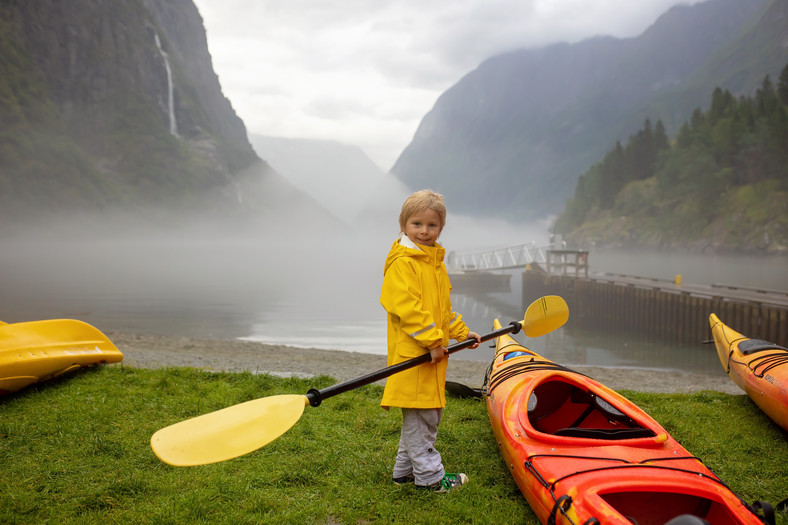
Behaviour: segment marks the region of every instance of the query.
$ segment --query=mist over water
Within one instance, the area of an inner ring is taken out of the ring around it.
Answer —
[[[94,230],[83,226],[44,231],[22,232],[0,241],[0,321],[13,322],[55,318],[75,318],[88,322],[105,332],[138,332],[180,337],[240,339],[293,346],[336,349],[386,355],[385,313],[378,302],[385,257],[398,234],[398,213],[406,192],[390,191],[384,200],[370,202],[369,210],[344,230],[324,229],[304,217],[294,225],[285,219],[257,229],[238,230],[200,225],[165,228],[122,227],[118,224]],[[517,338],[536,351],[566,365],[581,364],[659,368],[682,368],[722,375],[716,355],[707,348],[640,339],[631,335],[560,330],[538,339]],[[685,282],[711,282],[788,289],[785,257],[698,256],[592,251],[589,260],[593,272],[608,272],[670,279],[682,273]],[[448,250],[458,253],[511,246],[531,241],[542,247],[548,243],[547,223],[514,225],[500,221],[469,218],[453,212],[449,202],[448,222],[439,242]],[[505,323],[523,318],[520,271],[514,271],[511,292],[476,297],[455,292],[452,302],[472,329],[481,333],[490,331],[494,317]],[[486,346],[456,353],[452,359],[491,360],[492,350]]]
[[[134,331],[192,337],[243,338],[283,344],[385,352],[385,316],[379,301],[383,262],[398,233],[398,213],[407,192],[388,179],[374,197],[367,198],[367,211],[345,228],[323,227],[319,219],[301,215],[296,223],[285,214],[275,217],[262,227],[240,229],[205,221],[141,224],[117,213],[87,218],[64,217],[58,224],[18,230],[0,240],[0,321],[13,322],[62,317],[82,319],[105,331]],[[534,240],[539,228],[530,233],[503,223],[474,220],[450,213],[442,241],[448,250],[465,250],[497,245],[514,237]]]
[[[742,254],[696,254],[674,253],[666,254],[648,250],[590,250],[589,263],[592,271],[633,275],[674,280],[676,275],[681,275],[684,282],[696,284],[722,284],[763,289],[788,290],[788,257],[780,255]]]

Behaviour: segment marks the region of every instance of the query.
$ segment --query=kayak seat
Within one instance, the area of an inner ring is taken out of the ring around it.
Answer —
[[[770,350],[783,350],[788,352],[788,348],[783,347],[767,341],[758,339],[750,339],[741,342],[738,346],[739,349],[743,355],[750,355],[761,351]]]
[[[605,416],[609,421],[615,421],[629,425],[636,424],[629,417],[602,398],[591,392],[578,389],[572,390],[571,398],[574,403],[585,403]],[[580,421],[572,425],[572,427],[579,426]]]
[[[587,428],[569,427],[557,430],[554,434],[558,436],[612,440],[617,440],[641,438],[654,437],[656,433],[646,428]]]
[[[611,440],[629,439],[643,437],[654,437],[654,432],[641,426],[626,414],[594,392],[575,384],[560,380],[551,380],[538,385],[530,394],[527,407],[528,419],[534,429],[548,434]]]

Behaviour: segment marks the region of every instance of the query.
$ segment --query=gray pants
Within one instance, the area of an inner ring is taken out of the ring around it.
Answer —
[[[393,473],[394,478],[413,476],[416,485],[423,486],[430,485],[437,482],[443,478],[445,474],[440,453],[434,447],[437,436],[437,431],[442,415],[442,409],[418,409],[402,408],[403,421],[399,446]]]

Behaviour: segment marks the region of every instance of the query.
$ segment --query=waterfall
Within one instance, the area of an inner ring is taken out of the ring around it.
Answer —
[[[238,202],[243,209],[244,205],[243,196],[241,186],[232,176],[228,175],[227,177],[233,186],[235,190],[236,198]]]
[[[159,36],[155,32],[155,43],[164,61],[167,75],[168,87],[168,106],[170,130],[171,134],[178,137],[177,123],[174,110],[174,88],[173,86],[171,70],[167,53],[162,49]]]

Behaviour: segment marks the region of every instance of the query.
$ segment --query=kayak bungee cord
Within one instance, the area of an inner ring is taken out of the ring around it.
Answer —
[[[710,476],[706,474],[691,470],[670,466],[647,464],[647,462],[659,461],[682,460],[695,460],[702,463],[700,459],[694,456],[690,456],[667,458],[655,458],[646,460],[636,463],[627,462],[626,460],[614,458],[598,458],[591,456],[579,456],[551,455],[544,454],[531,456],[526,464],[526,468],[532,472],[539,472],[530,460],[537,457],[549,458],[584,459],[612,461],[617,460],[625,464],[584,469],[575,471],[558,478],[547,484],[540,482],[547,488],[554,489],[557,484],[572,477],[588,473],[622,469],[642,468],[666,470],[690,474],[708,479],[728,489],[731,489],[725,483],[715,476]],[[536,479],[545,480],[541,475]]]
[[[746,367],[751,370],[756,377],[763,378],[768,371],[783,365],[788,364],[788,350],[775,345],[773,349],[778,351],[774,353],[769,353],[756,356],[748,362],[738,360],[733,358],[735,347],[730,350],[728,356],[728,363],[726,369],[726,373],[730,373],[730,363],[733,362]],[[759,371],[760,366],[764,368]]]
[[[729,328],[719,321],[714,326],[722,325],[722,330],[729,348],[728,361],[726,369],[726,373],[730,373],[730,361],[745,366],[751,370],[756,377],[763,378],[768,371],[788,363],[788,348],[763,340],[744,337],[737,337],[731,340],[729,339],[725,329]],[[737,348],[745,355],[749,355],[753,352],[758,352],[759,354],[748,362],[740,361],[732,358]],[[766,353],[760,356],[760,352],[772,351],[771,350],[777,351]],[[743,346],[749,342],[747,350]],[[760,372],[759,367],[764,367]]]
[[[645,464],[649,462],[679,460],[695,460],[702,464],[702,460],[694,456],[646,459],[636,463],[630,462],[621,458],[610,458],[576,455],[561,455],[540,454],[529,456],[524,463],[526,470],[543,486],[548,489],[554,502],[553,512],[548,523],[555,523],[554,519],[556,511],[560,511],[569,522],[574,523],[566,513],[572,504],[572,497],[566,494],[557,498],[555,490],[557,484],[575,476],[588,473],[633,468],[646,468],[664,470],[683,473],[702,477],[720,485],[728,490],[731,490],[729,486],[714,475],[710,476],[700,472],[669,466]],[[537,458],[546,458],[585,459],[620,462],[626,464],[579,470],[548,482],[538,470],[533,461]],[[757,500],[750,506],[740,497],[736,495],[741,504],[765,523],[771,524],[775,523],[773,515],[768,515],[772,505]],[[759,508],[765,512],[763,518],[756,512]]]
[[[533,356],[529,362],[512,364],[505,369],[494,374],[494,379],[493,376],[494,359],[490,364],[486,372],[482,390],[484,394],[488,395],[499,385],[509,379],[518,375],[534,371],[549,370],[557,370],[576,374],[588,377],[586,375],[554,362],[547,360],[537,360]],[[505,353],[506,348],[513,346],[523,348],[518,343],[514,342],[502,346],[497,350],[496,355]],[[522,355],[534,355],[529,352],[517,352]]]
[[[533,358],[527,362],[513,364],[506,369],[496,374],[490,378],[490,382],[487,386],[487,394],[491,393],[498,385],[510,379],[519,375],[535,371],[550,370],[557,370],[581,375],[585,375],[564,366],[550,361],[537,361]]]
[[[755,357],[752,361],[751,360],[749,365],[756,365],[754,366],[748,366],[756,376],[763,378],[767,372],[779,366],[788,364],[788,350],[787,350]],[[759,373],[758,368],[763,366],[763,368]]]

